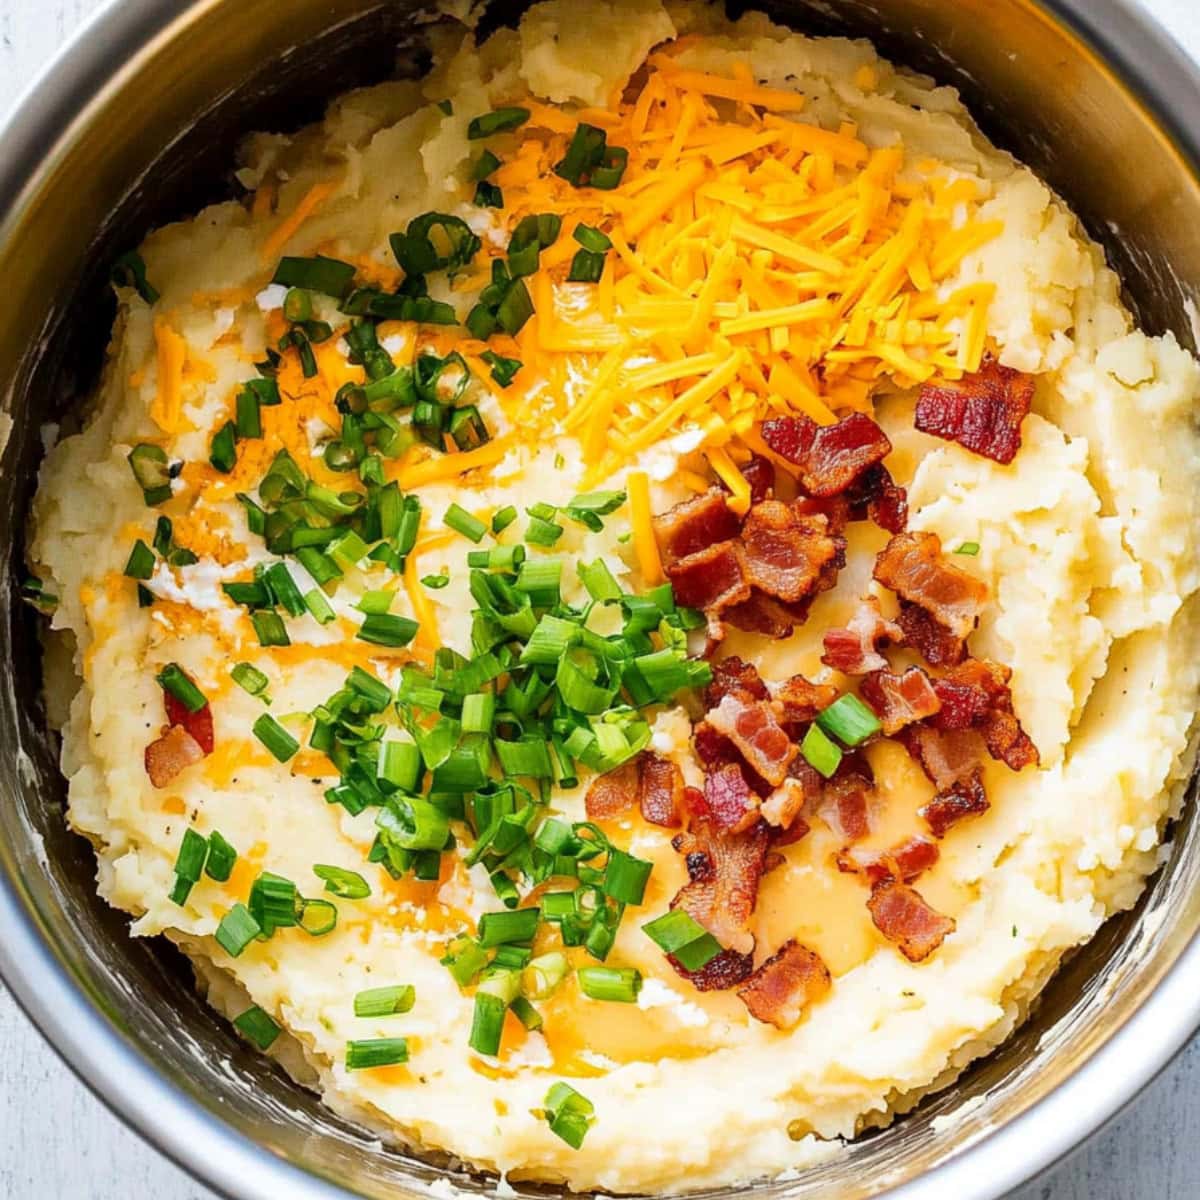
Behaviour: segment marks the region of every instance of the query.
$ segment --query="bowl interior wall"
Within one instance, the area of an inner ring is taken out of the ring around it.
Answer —
[[[388,76],[400,46],[400,69],[418,73],[427,61],[414,5],[353,0],[295,0],[285,8],[267,0],[208,0],[179,15],[180,40],[157,39],[85,106],[18,207],[0,228],[0,275],[9,281],[10,315],[0,329],[0,369],[13,423],[0,474],[10,582],[22,578],[22,527],[40,455],[39,428],[45,421],[72,420],[97,376],[113,311],[103,265],[154,227],[235,192],[231,155],[237,137],[256,128],[289,129],[315,117],[332,94]],[[116,1031],[198,1104],[281,1156],[369,1197],[400,1196],[409,1182],[436,1178],[435,1167],[378,1147],[250,1052],[197,1000],[186,963],[163,943],[129,940],[126,920],[95,897],[93,853],[63,822],[63,789],[40,703],[40,654],[35,621],[14,599],[11,586],[0,599],[0,867],[64,967]],[[987,132],[1046,178],[1069,199],[1122,272],[1130,302],[1150,331],[1172,330],[1190,345],[1191,327],[1179,279],[1200,278],[1200,193],[1194,178],[1122,84],[1036,5],[1018,0],[896,0],[885,3],[768,0],[770,14],[804,31],[872,36],[894,57],[961,88]],[[856,1200],[935,1165],[987,1126],[1017,1113],[1070,1072],[1132,1011],[1198,926],[1196,831],[1190,810],[1175,832],[1168,862],[1136,910],[1112,922],[1058,974],[1032,1020],[995,1055],[972,1069],[954,1088],[850,1149],[854,1169],[835,1162],[793,1182],[759,1186],[756,1193]],[[934,1136],[930,1122],[972,1097],[985,1097],[954,1135]],[[490,21],[512,20],[518,6],[492,9]],[[490,1184],[463,1179],[463,1188],[489,1190]],[[227,36],[235,18],[243,36]]]

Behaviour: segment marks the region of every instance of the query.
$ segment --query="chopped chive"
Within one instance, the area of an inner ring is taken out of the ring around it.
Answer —
[[[842,752],[834,742],[830,740],[815,722],[809,728],[801,744],[801,752],[807,762],[825,778],[830,778],[837,770],[842,758]]]
[[[875,713],[853,694],[847,693],[838,698],[834,703],[817,715],[816,722],[824,732],[837,738],[848,747],[856,746],[880,731],[882,727]]]
[[[337,926],[338,910],[332,902],[322,899],[302,898],[299,902],[296,924],[312,937],[325,936]]]
[[[315,875],[325,882],[325,891],[342,898],[361,899],[371,896],[371,888],[367,881],[357,872],[331,865],[315,864],[312,869]]]
[[[493,727],[496,707],[496,697],[490,693],[473,693],[464,697],[462,711],[462,726],[464,733],[491,733]]]
[[[422,770],[421,756],[418,747],[410,742],[389,741],[382,744],[377,770],[377,778],[388,787],[384,790],[401,790],[411,792],[417,790]]]
[[[682,909],[673,909],[662,916],[643,925],[642,930],[666,953],[672,956],[688,971],[697,970],[721,952],[721,946],[711,934]]]
[[[494,545],[485,550],[469,551],[467,561],[469,567],[491,569],[509,570],[520,568],[526,557],[526,550],[523,544],[517,543],[509,545]]]
[[[543,999],[549,996],[559,985],[569,971],[569,965],[566,956],[558,950],[532,958],[524,969],[523,983],[524,991],[534,999]]]
[[[502,356],[491,350],[486,350],[480,356],[482,360],[490,366],[490,372],[492,379],[502,387],[508,387],[517,373],[523,365],[521,360]]]
[[[335,619],[336,615],[325,594],[317,587],[304,594],[304,604],[311,616],[321,624],[327,624]]]
[[[518,518],[518,511],[513,505],[503,507],[494,514],[492,520],[492,532],[498,536]]]
[[[452,503],[447,510],[443,519],[446,526],[466,537],[473,542],[478,543],[487,531],[486,525],[456,503]]]
[[[473,1018],[468,1044],[475,1052],[494,1057],[499,1051],[505,1015],[508,1005],[501,997],[482,991],[477,991],[475,996]]]
[[[409,1056],[407,1041],[403,1038],[382,1038],[366,1040],[352,1040],[347,1042],[345,1065],[348,1070],[369,1069],[397,1065],[407,1062]]]
[[[491,182],[486,180],[482,180],[477,183],[472,203],[477,207],[502,209],[504,205],[502,188]]]
[[[452,976],[460,987],[468,987],[478,974],[488,964],[488,955],[474,938],[464,936],[451,943],[447,953],[440,961],[448,968]]]
[[[589,564],[580,562],[577,567],[578,576],[589,596],[594,600],[600,602],[619,599],[623,593],[620,586],[603,559],[599,559]]]
[[[444,115],[449,116],[453,115],[454,111],[452,102],[448,99],[443,99],[438,101],[436,106]]]
[[[390,647],[402,647],[408,644],[416,634],[419,627],[417,622],[403,616],[388,614],[370,614],[364,620],[357,634],[358,639],[374,644]]]
[[[583,223],[578,223],[573,231],[572,237],[586,250],[598,254],[603,254],[612,247],[611,239],[601,231]]]
[[[968,541],[963,543],[953,552],[958,555],[971,556],[979,555],[980,547],[979,542]]]
[[[606,894],[614,900],[622,904],[640,905],[643,901],[647,883],[653,868],[653,862],[636,857],[614,847],[610,849],[602,886]]]
[[[134,544],[123,572],[126,577],[139,580],[147,580],[151,578],[154,570],[155,558],[152,550],[139,538]]]
[[[112,264],[110,271],[110,278],[115,285],[121,287],[133,287],[141,299],[149,305],[153,305],[159,298],[160,294],[148,281],[145,262],[137,251],[130,251],[118,257]]]
[[[297,288],[315,291],[341,300],[348,294],[354,281],[355,269],[351,263],[319,255],[314,257],[286,257],[281,258],[271,282],[291,289]]]
[[[276,929],[296,926],[299,898],[295,883],[287,878],[263,870],[252,884],[247,904],[250,912],[267,938],[272,937]]]
[[[279,1026],[260,1006],[254,1005],[232,1020],[235,1027],[261,1050],[266,1052],[282,1032]]]
[[[165,451],[161,447],[148,443],[140,443],[133,448],[128,456],[128,461],[137,484],[142,488],[144,501],[147,506],[153,506],[161,503],[170,498],[171,494],[170,480],[171,476],[169,461]]]
[[[259,610],[251,613],[250,618],[260,643],[264,647],[290,645],[290,641],[285,624],[282,619],[276,612],[269,610]]]
[[[226,474],[230,473],[236,464],[236,427],[232,421],[226,421],[211,441],[209,460],[211,465],[217,470]]]
[[[363,990],[356,994],[353,1002],[355,1016],[362,1018],[379,1017],[408,1013],[413,1007],[415,1002],[415,988],[411,985],[392,985]]]
[[[478,926],[479,944],[486,949],[508,943],[529,942],[535,935],[540,917],[539,909],[535,907],[486,913],[480,916]]]
[[[543,1102],[544,1108],[543,1114],[552,1132],[577,1151],[581,1146],[589,1129],[594,1122],[594,1104],[565,1082],[557,1082],[549,1089]]]
[[[366,614],[378,614],[388,612],[395,595],[395,589],[374,589],[363,593],[356,606],[360,611]]]
[[[513,106],[494,110],[473,118],[468,125],[467,135],[469,140],[479,140],[503,132],[507,132],[517,129],[529,120],[531,114],[527,108]]]
[[[170,894],[170,899],[179,906],[185,904],[193,886],[200,879],[208,848],[207,839],[189,827],[184,833],[174,867],[175,882]]]
[[[299,749],[299,743],[271,714],[263,713],[257,718],[252,727],[253,734],[271,753],[280,763],[289,761]]]
[[[197,713],[208,704],[207,699],[199,688],[177,663],[169,663],[157,674],[156,679],[160,686],[182,704],[191,713]]]
[[[244,950],[263,930],[244,904],[238,902],[223,916],[214,934],[215,939],[224,951],[232,957],[238,957]]]
[[[631,1003],[636,1001],[642,982],[641,974],[634,968],[596,967],[588,966],[579,968],[576,974],[581,990],[591,999],[614,1002]]]
[[[252,391],[247,389],[238,393],[235,403],[235,431],[237,438],[258,438],[262,436],[262,429],[259,397]]]
[[[204,870],[209,877],[218,882],[227,882],[238,857],[237,850],[215,829],[208,837],[208,850]]]
[[[554,546],[562,535],[563,531],[562,526],[537,516],[532,516],[526,531],[526,540],[531,544],[548,548]]]
[[[433,590],[439,590],[445,588],[450,582],[450,577],[448,573],[444,572],[436,575],[430,574],[421,577],[420,581],[422,585]]]
[[[230,674],[236,684],[245,691],[251,695],[265,699],[265,693],[269,683],[267,675],[248,662],[240,662],[231,669]]]
[[[605,255],[597,254],[587,250],[579,250],[573,256],[567,277],[568,282],[598,283],[602,277],[605,265]]]

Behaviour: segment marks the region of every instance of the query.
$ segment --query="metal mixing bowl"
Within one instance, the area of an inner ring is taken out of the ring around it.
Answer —
[[[165,944],[129,940],[126,919],[97,900],[91,851],[63,823],[63,787],[39,703],[39,649],[34,620],[13,598],[11,583],[22,575],[21,531],[40,453],[38,427],[73,406],[95,380],[113,312],[104,266],[152,227],[232,191],[231,162],[236,136],[255,128],[291,128],[316,116],[329,95],[392,72],[397,44],[404,70],[421,71],[423,19],[403,0],[130,0],[111,4],[93,20],[30,93],[0,140],[0,275],[9,297],[0,330],[0,505],[6,517],[0,641],[0,971],[27,1012],[79,1076],[150,1141],[211,1186],[243,1200],[411,1197],[441,1173],[350,1128],[244,1047],[194,994],[186,965]],[[988,133],[1058,188],[1106,247],[1143,326],[1192,344],[1188,280],[1200,280],[1200,76],[1167,38],[1122,0],[768,0],[771,15],[805,30],[871,35],[890,56],[959,86]],[[1190,805],[1139,908],[1111,923],[1057,975],[1031,1021],[998,1052],[885,1131],[862,1137],[843,1158],[792,1181],[749,1188],[756,1197],[996,1198],[1068,1150],[1122,1106],[1161,1068],[1200,1023],[1200,837]],[[502,3],[488,20],[512,19],[518,6]],[[493,1185],[463,1177],[462,1189],[486,1194]],[[957,1122],[934,1121],[970,1102]]]

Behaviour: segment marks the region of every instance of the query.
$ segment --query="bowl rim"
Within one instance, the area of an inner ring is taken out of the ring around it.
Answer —
[[[201,1107],[165,1078],[89,1001],[54,954],[10,880],[0,872],[0,976],[25,1015],[87,1089],[144,1140],[196,1180],[231,1200],[274,1200],[284,1194],[299,1200],[351,1200],[354,1194],[279,1157]],[[934,1200],[946,1194],[965,1200],[997,1200],[1077,1148],[1136,1099],[1200,1027],[1200,997],[1191,981],[1200,973],[1200,932],[1184,948],[1141,1006],[1060,1085],[1010,1122],[987,1130],[948,1160],[923,1175],[879,1193],[889,1200]],[[160,37],[185,11],[176,0],[105,0],[24,89],[0,129],[0,238],[37,189],[50,152],[71,136],[73,126],[101,92],[114,85],[122,72],[111,67]],[[1081,37],[1137,98],[1200,179],[1200,127],[1189,128],[1182,113],[1200,111],[1200,65],[1165,31],[1152,12],[1131,0],[1030,0],[1049,19]]]

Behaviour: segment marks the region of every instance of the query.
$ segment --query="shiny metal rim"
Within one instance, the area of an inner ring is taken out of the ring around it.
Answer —
[[[347,1200],[349,1193],[274,1156],[189,1100],[112,1028],[72,983],[7,880],[0,879],[0,974],[25,1012],[67,1065],[105,1104],[145,1139],[204,1184],[235,1200]],[[1068,1153],[1125,1107],[1166,1065],[1200,1025],[1200,999],[1192,982],[1200,972],[1199,936],[1182,953],[1143,1006],[1064,1084],[1018,1117],[988,1134],[933,1171],[887,1192],[888,1200],[934,1200],[948,1194],[964,1200],[995,1200]],[[120,84],[111,64],[125,61],[167,30],[180,13],[178,0],[109,1],[79,31],[25,93],[0,135],[6,151],[0,168],[0,233],[9,224],[39,180],[47,149],[69,133],[74,120],[101,93]],[[1038,0],[1049,16],[1079,33],[1139,96],[1199,175],[1200,143],[1182,115],[1200,113],[1200,71],[1178,46],[1129,0]]]

